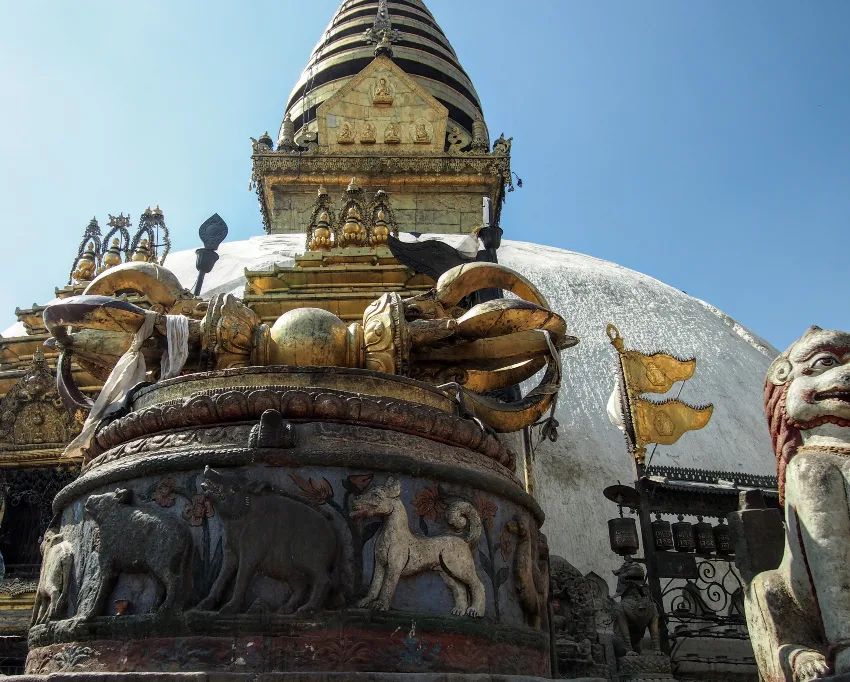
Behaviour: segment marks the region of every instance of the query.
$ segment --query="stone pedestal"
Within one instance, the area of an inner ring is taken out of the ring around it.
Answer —
[[[672,670],[669,657],[663,654],[641,654],[621,657],[618,661],[618,671],[621,682],[638,681],[645,682],[651,680],[673,680]]]
[[[513,474],[514,456],[475,421],[462,418],[449,398],[427,385],[363,370],[255,368],[176,378],[139,391],[128,411],[99,429],[94,458],[76,481],[62,490],[55,500],[57,544],[73,564],[65,579],[46,558],[42,583],[59,580],[55,611],[48,608],[31,631],[27,673],[62,679],[77,671],[97,680],[106,673],[157,674],[143,679],[173,679],[163,674],[179,671],[185,679],[234,680],[241,675],[267,680],[404,679],[398,674],[464,674],[549,676],[546,596],[535,589],[534,575],[548,573],[538,531],[543,513]]]

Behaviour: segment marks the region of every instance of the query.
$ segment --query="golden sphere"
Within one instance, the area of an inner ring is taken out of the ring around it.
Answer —
[[[315,308],[301,308],[286,312],[277,319],[270,332],[271,338],[270,359],[273,364],[295,366],[347,366],[348,350],[348,329],[343,321],[328,311]]]

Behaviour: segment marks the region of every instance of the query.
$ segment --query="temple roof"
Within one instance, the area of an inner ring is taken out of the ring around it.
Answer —
[[[315,120],[318,106],[368,65],[375,56],[375,45],[386,30],[389,36],[395,63],[413,78],[448,109],[450,119],[470,133],[476,113],[481,111],[481,105],[473,84],[461,65],[449,41],[422,0],[345,0],[326,29],[289,97],[286,113],[290,113],[297,131],[305,124]]]

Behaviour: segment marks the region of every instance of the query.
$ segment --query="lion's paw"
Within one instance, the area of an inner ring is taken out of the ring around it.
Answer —
[[[377,600],[374,605],[374,609],[378,611],[387,611],[390,609],[390,605],[389,601],[381,600]]]
[[[457,607],[452,610],[452,615],[461,616],[465,615],[465,610]]]
[[[483,613],[471,607],[465,611],[465,615],[469,617],[477,618],[481,618],[485,615]]]
[[[830,674],[830,669],[825,658],[820,652],[809,650],[799,654],[794,662],[794,678],[796,682],[804,682],[825,677]]]
[[[369,608],[373,605],[374,601],[373,599],[366,597],[368,598],[361,599],[358,603],[358,607],[361,608]]]

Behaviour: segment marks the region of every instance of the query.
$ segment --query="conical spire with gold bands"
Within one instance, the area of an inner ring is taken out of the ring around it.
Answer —
[[[296,131],[315,120],[317,107],[368,65],[375,56],[375,44],[385,31],[389,34],[395,63],[407,73],[448,109],[450,120],[471,134],[475,116],[482,111],[476,91],[447,38],[422,0],[344,0],[312,54],[289,98],[286,113],[290,115]]]

